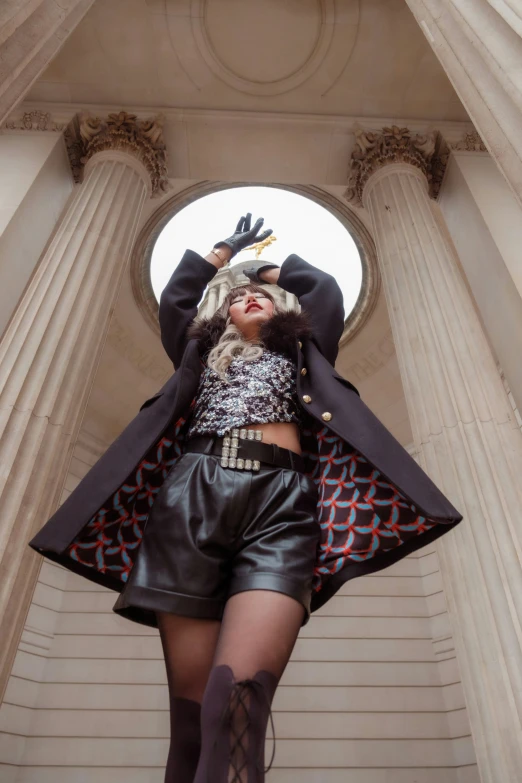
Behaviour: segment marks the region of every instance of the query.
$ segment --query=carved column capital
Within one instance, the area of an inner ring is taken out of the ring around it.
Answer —
[[[105,120],[85,113],[77,114],[67,127],[64,134],[73,175],[75,182],[81,182],[85,165],[95,154],[104,151],[124,152],[131,155],[144,165],[149,175],[151,182],[151,196],[157,196],[169,189],[167,166],[167,152],[163,137],[163,117],[159,116],[142,120],[138,120],[136,115],[121,111],[117,114],[109,114]]]
[[[420,169],[428,181],[431,196],[435,198],[440,188],[449,153],[447,147],[439,133],[435,130],[422,134],[412,134],[408,128],[401,128],[395,125],[378,131],[369,131],[357,126],[355,133],[355,144],[350,164],[348,187],[344,195],[347,200],[356,206],[362,206],[362,196],[366,183],[371,175],[383,166],[394,163],[407,163]]]

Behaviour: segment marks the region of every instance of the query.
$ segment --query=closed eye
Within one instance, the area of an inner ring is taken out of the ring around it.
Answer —
[[[233,300],[232,300],[231,304],[239,303],[239,302],[243,300],[243,297],[238,297]],[[259,294],[261,295],[256,295],[256,299],[267,298],[266,296]]]

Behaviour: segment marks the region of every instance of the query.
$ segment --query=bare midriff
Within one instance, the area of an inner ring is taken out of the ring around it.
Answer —
[[[302,453],[300,444],[299,431],[297,424],[291,422],[269,423],[259,423],[241,425],[247,429],[255,429],[263,431],[262,443],[274,443],[281,447],[295,452],[300,455]]]

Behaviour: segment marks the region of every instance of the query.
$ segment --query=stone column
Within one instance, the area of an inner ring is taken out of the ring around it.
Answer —
[[[140,120],[123,112],[104,121],[86,116],[76,119],[66,133],[75,177],[84,181],[77,189],[0,344],[0,589],[0,638],[6,642],[0,646],[0,686],[5,686],[41,560],[26,544],[56,507],[79,423],[86,404],[122,276],[134,238],[145,198],[166,188],[166,153],[158,120]]]
[[[438,207],[428,196],[434,184],[433,171],[436,134],[412,136],[407,129],[386,128],[380,133],[358,131],[347,197],[354,205],[362,202],[372,217],[380,266],[415,444],[423,468],[463,514],[464,522],[437,542],[438,550],[482,783],[517,783],[522,766],[522,526],[520,522],[522,459],[522,434],[515,421],[499,372],[456,260]]]
[[[62,0],[58,3],[54,0],[10,0],[0,4],[0,126],[2,124],[57,53],[67,38],[81,20],[92,5],[95,0]]]
[[[218,291],[218,287],[215,285],[209,287],[208,298],[207,311],[208,317],[211,317],[217,309]]]
[[[217,305],[216,309],[218,309],[222,304],[229,290],[229,287],[226,282],[222,282],[219,286],[219,292],[217,301]]]
[[[522,68],[522,14],[511,0],[406,0],[484,142],[522,204]]]

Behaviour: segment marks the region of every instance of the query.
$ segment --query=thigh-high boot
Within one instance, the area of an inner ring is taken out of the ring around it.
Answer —
[[[194,783],[264,783],[266,770],[270,769],[275,751],[275,737],[273,723],[274,745],[271,762],[265,771],[264,764],[265,739],[268,717],[272,718],[270,707],[279,679],[268,671],[260,670],[251,678],[236,680],[232,669],[227,665],[220,665],[213,668],[210,674],[203,698],[201,715],[202,747]]]

